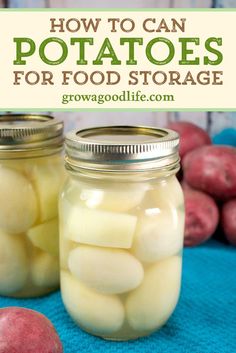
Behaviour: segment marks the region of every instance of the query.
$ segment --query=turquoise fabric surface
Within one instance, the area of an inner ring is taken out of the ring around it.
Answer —
[[[38,310],[47,316],[54,323],[63,343],[65,353],[118,353],[122,352],[153,353],[236,353],[236,248],[219,242],[215,240],[211,240],[200,247],[184,249],[183,276],[181,298],[174,314],[165,326],[158,332],[148,337],[128,342],[110,342],[92,336],[80,330],[71,320],[64,309],[59,292],[38,299],[19,300],[0,297],[0,307],[9,306],[22,306]]]
[[[219,145],[230,145],[236,147],[236,129],[232,128],[229,128],[222,130],[219,134],[215,135],[212,140],[213,140],[213,143]]]

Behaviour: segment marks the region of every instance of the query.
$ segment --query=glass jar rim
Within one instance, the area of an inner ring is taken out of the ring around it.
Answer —
[[[72,131],[66,135],[65,143],[66,157],[65,156],[66,164],[71,168],[80,168],[98,170],[114,171],[129,170],[143,170],[167,167],[173,168],[173,166],[179,164],[179,156],[178,152],[179,140],[179,134],[169,129],[146,126],[130,126],[116,125],[114,126],[104,126]]]
[[[63,131],[64,125],[62,121],[49,115],[19,114],[4,114],[0,116],[0,152],[35,151],[42,150],[46,148],[54,148],[62,146],[63,142]]]

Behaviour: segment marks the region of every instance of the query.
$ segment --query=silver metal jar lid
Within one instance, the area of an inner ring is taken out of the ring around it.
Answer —
[[[62,146],[63,142],[63,122],[47,115],[14,114],[0,115],[0,151],[15,151],[36,150],[40,150],[52,147],[52,148]]]
[[[66,136],[66,162],[69,167],[111,171],[124,170],[142,170],[176,166],[179,162],[178,145],[179,147],[179,135],[175,132],[171,130],[162,128],[139,126],[104,126],[69,132]]]

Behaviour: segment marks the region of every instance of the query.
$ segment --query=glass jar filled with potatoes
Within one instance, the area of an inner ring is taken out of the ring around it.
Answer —
[[[58,200],[59,192],[65,176],[62,154],[63,138],[63,123],[49,116],[29,115],[1,115],[0,120],[0,295],[15,297],[31,297],[43,295],[59,287],[59,242],[58,217]]]
[[[66,182],[59,201],[61,287],[63,302],[69,314],[82,329],[94,335],[113,340],[128,340],[148,335],[164,325],[174,310],[178,300],[180,290],[184,223],[184,203],[182,190],[175,175],[179,169],[179,157],[178,152],[179,138],[177,133],[171,130],[146,127],[119,126],[86,129],[66,134],[66,153],[65,162],[69,177]]]

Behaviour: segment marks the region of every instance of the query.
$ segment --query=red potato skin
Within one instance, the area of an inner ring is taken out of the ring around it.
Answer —
[[[61,342],[53,325],[45,316],[35,311],[23,308],[16,307],[0,308],[0,353],[63,353],[63,350]]]
[[[212,197],[202,192],[193,190],[187,187],[182,188],[184,192],[185,206],[185,226],[184,241],[184,245],[188,247],[197,245],[204,242],[212,236],[216,229],[219,221],[219,212],[216,204]]]
[[[168,128],[173,130],[179,133],[180,137],[180,142],[179,149],[180,157],[182,158],[189,152],[195,149],[204,145],[209,145],[211,144],[211,140],[209,136],[206,131],[194,124],[193,123],[181,121],[182,122],[175,122],[168,124]]]
[[[236,148],[225,146],[204,146],[190,152],[184,157],[183,162],[184,177],[187,183],[194,188],[206,192],[212,196],[219,200],[226,200],[236,196]]]
[[[227,239],[231,244],[236,246],[236,198],[225,203],[222,208],[221,220],[221,224],[225,235]]]
[[[183,190],[190,190],[194,191],[195,190],[191,188],[186,181],[187,180],[184,180],[181,182],[181,186]]]

